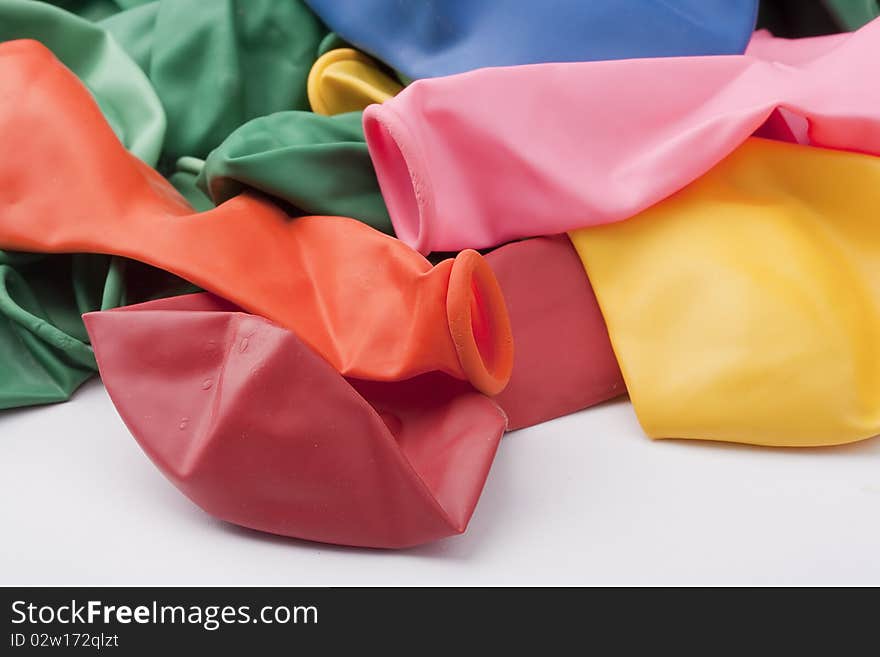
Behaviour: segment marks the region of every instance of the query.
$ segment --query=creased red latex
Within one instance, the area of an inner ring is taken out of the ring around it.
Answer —
[[[494,275],[479,254],[469,250],[432,268],[427,260],[402,243],[352,219],[336,217],[304,217],[292,220],[270,201],[245,193],[210,211],[197,214],[159,174],[129,154],[118,141],[83,85],[38,42],[20,41],[0,44],[0,142],[8,155],[0,159],[0,248],[36,252],[85,252],[121,255],[164,269],[292,330],[346,376],[372,380],[398,380],[437,370],[469,381],[486,394],[496,394],[505,386],[512,367],[512,345],[506,309]]]
[[[123,420],[151,459],[180,490],[211,515],[253,529],[322,542],[369,547],[396,548],[415,545],[464,531],[475,507],[506,424],[504,413],[488,398],[446,375],[435,373],[400,382],[383,383],[346,380],[290,332],[206,293],[158,301],[84,316],[104,382]]]
[[[530,239],[500,247],[486,256],[500,283],[509,312],[516,350],[513,372],[507,388],[494,399],[509,415],[509,430],[526,427],[580,410],[626,393],[626,389],[618,363],[612,348],[604,319],[581,261],[566,235]]]

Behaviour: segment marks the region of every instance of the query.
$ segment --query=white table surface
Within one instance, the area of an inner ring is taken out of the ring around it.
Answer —
[[[642,434],[629,403],[622,400],[505,436],[469,530],[462,536],[400,552],[343,548],[269,536],[217,522],[189,502],[154,468],[127,432],[99,382],[93,380],[64,405],[0,412],[0,584],[255,584],[280,585],[685,584],[880,584],[880,438],[842,447],[807,450],[773,449],[684,441],[651,441]]]

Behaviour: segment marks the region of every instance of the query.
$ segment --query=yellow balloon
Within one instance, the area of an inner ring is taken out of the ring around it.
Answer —
[[[880,158],[753,138],[689,187],[625,222],[574,231],[571,235],[599,300],[638,417],[648,436],[715,440],[778,446],[823,446],[857,441],[880,433]]]
[[[377,62],[365,54],[350,48],[340,48],[329,51],[316,60],[311,69],[307,84],[308,97],[313,112],[324,115],[331,115],[360,110],[373,103],[381,103],[399,93],[403,86],[382,70]]]

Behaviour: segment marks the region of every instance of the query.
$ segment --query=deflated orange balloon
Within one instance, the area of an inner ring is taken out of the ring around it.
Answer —
[[[370,380],[397,380],[436,370],[467,380],[486,394],[496,394],[506,386],[512,367],[512,339],[505,304],[493,272],[478,253],[469,250],[432,268],[426,259],[402,243],[352,219],[336,217],[304,217],[293,220],[270,201],[246,192],[211,211],[197,214],[159,174],[129,154],[114,135],[88,91],[48,50],[33,40],[0,44],[0,141],[8,155],[0,159],[0,248],[36,252],[84,252],[120,255],[160,267],[289,328],[345,375]]]

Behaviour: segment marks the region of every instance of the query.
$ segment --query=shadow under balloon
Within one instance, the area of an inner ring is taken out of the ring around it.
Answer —
[[[629,396],[625,394],[564,417],[573,417],[580,414],[589,413],[602,409],[611,409],[615,407],[627,407],[629,411],[628,415],[631,419],[631,426],[625,428],[627,433],[639,433],[638,438],[652,442],[670,449],[693,449],[744,452],[761,452],[769,454],[815,456],[863,454],[880,454],[880,435],[871,436],[851,442],[834,445],[772,446],[730,441],[668,437],[653,439],[647,436],[642,429],[631,403]],[[507,434],[507,436],[516,435],[519,430]]]
[[[836,445],[814,446],[771,446],[721,441],[674,438],[657,439],[656,442],[669,445],[670,449],[697,449],[741,452],[758,451],[778,457],[789,458],[793,455],[804,457],[817,457],[826,458],[830,455],[836,455],[840,456],[858,454],[874,454],[880,456],[880,436],[873,436],[857,441]]]
[[[288,547],[342,554],[388,556],[464,562],[476,560],[483,555],[496,550],[505,528],[515,522],[511,515],[518,514],[517,495],[522,495],[521,466],[514,457],[516,446],[509,444],[525,440],[554,441],[553,432],[549,425],[573,417],[567,416],[541,424],[549,430],[536,435],[524,430],[509,432],[502,440],[483,493],[468,527],[464,533],[417,546],[400,549],[367,548],[328,544],[269,534],[231,524],[205,515],[204,519],[221,532],[249,541],[255,541]],[[876,436],[861,441],[834,446],[814,447],[774,447],[727,442],[684,439],[665,439],[652,441],[659,447],[671,450],[705,450],[723,452],[759,452],[788,459],[794,454],[802,458],[860,455],[880,455],[880,441]],[[621,396],[577,413],[597,412],[602,409],[614,412],[615,408],[632,407],[627,396]],[[630,434],[639,429],[636,418],[632,413],[632,427],[624,427],[625,433]],[[584,462],[584,476],[589,476],[590,463]],[[648,441],[652,440],[642,433],[637,439]]]
[[[203,521],[222,533],[239,539],[289,548],[315,550],[337,554],[374,555],[378,558],[392,556],[403,558],[425,558],[433,560],[467,561],[479,558],[481,554],[492,551],[503,527],[510,521],[509,514],[515,512],[514,498],[517,488],[516,473],[511,464],[505,464],[505,437],[502,441],[497,454],[497,461],[490,472],[484,491],[466,530],[461,534],[444,538],[421,545],[396,549],[360,547],[323,543],[268,533],[227,522],[202,513]]]
[[[478,559],[484,554],[495,550],[504,530],[512,521],[511,515],[517,513],[516,496],[522,493],[520,465],[514,460],[515,443],[525,440],[553,441],[553,431],[542,432],[538,437],[524,429],[506,433],[502,441],[482,495],[465,533],[417,546],[399,549],[369,548],[322,543],[272,534],[232,524],[208,515],[175,489],[173,485],[162,476],[162,505],[168,504],[170,513],[185,515],[188,522],[202,523],[213,531],[250,542],[338,554],[390,556],[466,562]],[[761,452],[788,459],[793,455],[803,458],[862,455],[880,455],[880,440],[876,437],[841,445],[817,447],[773,447],[727,442],[684,439],[665,439],[653,441],[658,445],[670,450],[713,450],[723,452]],[[25,407],[0,411],[0,432],[5,423],[47,411],[42,407]],[[626,407],[632,408],[627,396],[621,396],[572,415],[583,414]],[[73,399],[93,393],[101,384],[96,376],[74,393]],[[639,430],[636,418],[632,412],[632,427],[623,427],[626,434]],[[548,428],[550,424],[567,418],[558,418],[542,425]],[[150,477],[150,487],[159,485]],[[638,439],[651,441],[642,433]],[[591,466],[584,462],[585,471]]]

